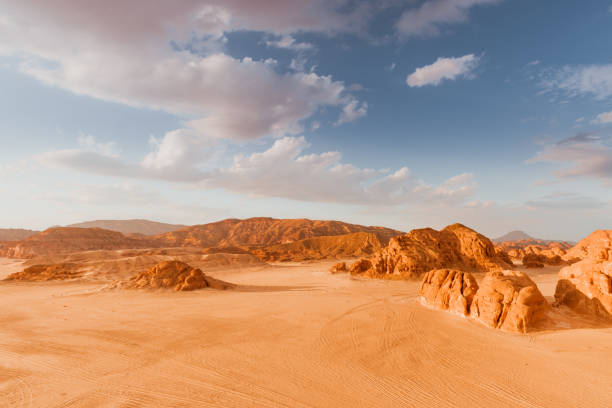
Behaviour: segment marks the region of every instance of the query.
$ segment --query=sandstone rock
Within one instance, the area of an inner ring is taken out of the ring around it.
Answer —
[[[362,274],[368,271],[372,268],[372,264],[369,260],[365,259],[360,259],[360,260],[352,264],[349,271],[351,275],[357,275]]]
[[[20,272],[13,273],[3,280],[7,281],[43,281],[62,280],[75,279],[81,277],[84,273],[78,264],[70,263],[60,263],[62,264],[34,265],[29,267]]]
[[[419,293],[427,304],[442,310],[448,310],[454,313],[466,316],[469,315],[471,305],[475,294],[477,293],[478,285],[474,277],[470,273],[449,269],[440,269],[428,272],[424,277],[420,288]]]
[[[512,271],[495,271],[487,274],[483,280],[472,302],[470,309],[470,316],[482,322],[488,326],[511,332],[519,332],[524,333],[537,328],[538,324],[546,320],[550,306],[533,281],[524,273]]]
[[[236,286],[207,276],[200,269],[196,269],[183,262],[177,261],[167,261],[158,264],[146,271],[138,274],[133,277],[121,287],[138,289],[145,288],[161,289],[162,288],[173,288],[177,291],[190,291],[210,287],[216,289],[229,289]]]
[[[329,270],[332,274],[341,273],[345,273],[349,271],[346,263],[345,262],[341,262],[331,266],[333,267]]]
[[[534,254],[528,254],[523,257],[522,262],[523,266],[526,268],[544,268],[543,258],[545,258],[543,256],[539,256]]]
[[[331,236],[326,236],[310,238],[289,243],[251,249],[251,252],[260,259],[266,262],[283,261],[298,261],[332,259],[343,259],[369,256],[382,248],[381,243],[376,234],[364,232],[359,232],[350,234]]]
[[[513,241],[508,241],[498,242],[495,248],[499,251],[506,251],[511,259],[519,260],[528,255],[542,255],[546,257],[551,258],[556,256],[563,257],[568,249],[571,248],[571,244],[563,241],[549,241],[530,238]]]
[[[370,275],[377,277],[386,277],[390,275],[396,275],[405,278],[418,278],[424,273],[434,269],[450,268],[468,271],[478,271],[501,270],[513,267],[497,254],[493,245],[489,239],[473,230],[460,224],[453,224],[439,231],[429,228],[413,230],[407,234],[390,239],[388,246],[379,251],[371,258],[372,268]]]
[[[608,319],[612,319],[612,230],[601,230],[595,232],[580,242],[568,252],[568,257],[579,257],[584,259],[572,265],[562,268],[559,272],[559,279],[555,293],[556,304],[565,305],[579,312],[603,317]]]

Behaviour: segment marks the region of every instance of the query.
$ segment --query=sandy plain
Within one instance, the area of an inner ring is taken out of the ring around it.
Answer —
[[[233,291],[200,290],[195,292],[106,290],[103,283],[38,282],[34,283],[0,283],[0,407],[603,407],[612,406],[612,328],[574,316],[559,318],[554,328],[527,335],[510,334],[490,329],[474,321],[424,307],[417,297],[419,282],[364,280],[328,273],[331,262],[218,269],[212,276],[245,286]],[[555,267],[530,273],[550,301],[557,277]],[[0,279],[21,267],[17,262],[0,258]]]

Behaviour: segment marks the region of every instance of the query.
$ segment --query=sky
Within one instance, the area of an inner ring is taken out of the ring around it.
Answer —
[[[88,220],[142,218],[171,223],[200,224],[222,219],[256,217],[331,219],[407,230],[461,222],[493,238],[517,228],[539,238],[577,240],[597,229],[612,229],[612,0],[185,0],[179,1],[3,0],[0,5],[0,227],[41,229]]]

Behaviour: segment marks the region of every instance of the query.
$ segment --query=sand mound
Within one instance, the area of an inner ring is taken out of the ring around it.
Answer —
[[[233,288],[236,286],[207,276],[199,269],[196,269],[183,262],[177,261],[167,261],[156,265],[144,272],[137,274],[121,287],[137,289],[150,288],[156,289],[167,288],[172,288],[177,291],[188,291],[206,288],[210,288],[223,290]]]
[[[391,237],[401,234],[401,232],[387,228],[362,226],[336,221],[326,221],[302,219],[277,219],[260,217],[242,220],[236,219],[229,219],[218,222],[190,227],[180,230],[158,235],[154,238],[166,246],[184,246],[215,247],[219,246],[252,247],[268,246],[294,242],[315,237],[343,235],[358,232],[366,232],[376,234],[382,243],[386,244]]]
[[[330,271],[332,274],[341,273],[345,273],[349,272],[347,265],[345,262],[341,262],[336,264],[331,267]]]
[[[532,280],[524,273],[512,271],[495,271],[487,274],[481,283],[480,287],[473,299],[470,309],[470,316],[482,322],[488,326],[511,332],[519,332],[524,333],[532,330],[547,319],[547,313],[550,307],[546,300]]]
[[[271,262],[280,261],[304,261],[330,259],[338,259],[369,256],[382,248],[381,243],[376,234],[364,232],[358,232],[347,235],[315,237],[290,243],[282,244],[251,250],[253,254],[263,261]]]
[[[407,234],[391,239],[388,246],[375,254],[371,259],[372,268],[366,272],[367,276],[384,278],[394,275],[404,278],[418,278],[424,273],[434,269],[452,268],[468,271],[478,271],[501,270],[511,267],[496,252],[493,245],[489,239],[473,230],[460,224],[453,224],[439,231],[429,228],[413,230]]]
[[[38,281],[67,280],[80,278],[83,274],[81,267],[78,264],[70,263],[61,263],[63,264],[36,265],[28,267],[20,272],[13,273],[3,280],[8,281],[27,281],[31,282]]]
[[[612,319],[612,230],[601,230],[595,232],[580,242],[567,253],[568,257],[584,259],[574,264],[563,268],[559,271],[559,279],[555,293],[555,297],[557,304],[568,306],[578,312]]]
[[[478,289],[478,285],[475,279],[471,274],[456,270],[444,269],[433,270],[425,274],[424,278],[419,290],[419,294],[427,304],[439,309],[448,311],[465,316],[469,315],[470,309],[474,296]]]
[[[118,232],[94,228],[54,227],[32,236],[3,249],[3,255],[8,257],[21,258],[32,258],[36,256],[95,250],[110,250],[128,248],[147,248],[159,246],[156,242],[148,240],[129,238]]]

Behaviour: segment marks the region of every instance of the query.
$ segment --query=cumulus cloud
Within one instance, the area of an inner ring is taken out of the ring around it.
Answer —
[[[555,172],[555,175],[560,178],[568,178],[585,177],[603,180],[604,185],[608,186],[612,186],[612,149],[609,138],[605,138],[592,133],[582,133],[570,138],[562,140],[554,144],[545,146],[543,150],[534,157],[527,161],[530,163],[536,163],[540,162],[557,163],[565,166]]]
[[[235,30],[260,30],[281,37],[280,44],[301,47],[288,33],[303,30],[330,32],[352,30],[368,17],[364,9],[346,0],[304,2],[295,0],[282,2],[270,1],[222,0],[167,2],[131,1],[127,3],[67,0],[52,3],[40,0],[28,2],[9,0],[0,12],[0,53],[21,57],[20,70],[47,84],[74,92],[128,105],[163,110],[189,119],[184,128],[167,134],[168,141],[160,141],[158,155],[145,160],[148,166],[172,168],[183,156],[180,151],[199,150],[203,140],[218,139],[250,140],[265,136],[281,137],[301,133],[304,121],[323,108],[337,108],[342,123],[363,116],[365,103],[358,102],[344,83],[313,72],[278,73],[275,61],[232,57],[222,52],[226,33]],[[336,11],[343,6],[344,13]]]
[[[403,36],[430,35],[438,35],[442,26],[454,23],[460,23],[468,21],[469,10],[474,6],[498,3],[501,0],[427,0],[418,7],[409,9],[403,12],[396,24],[396,28],[399,34]]]
[[[560,69],[544,72],[542,83],[545,89],[552,91],[559,91],[571,97],[578,96],[591,96],[598,100],[603,100],[612,97],[612,64],[606,65],[567,66]]]
[[[266,150],[245,155],[236,155],[230,164],[211,170],[200,168],[197,163],[189,163],[183,168],[173,168],[169,172],[165,166],[159,167],[150,164],[150,158],[164,155],[161,145],[140,163],[127,163],[115,156],[109,155],[102,150],[86,147],[48,152],[38,157],[39,161],[46,165],[111,176],[154,179],[185,183],[196,188],[207,189],[224,189],[228,191],[265,197],[277,197],[310,202],[326,202],[369,205],[450,205],[465,202],[475,191],[476,185],[471,174],[462,174],[451,178],[438,185],[428,184],[415,178],[406,167],[393,172],[360,168],[351,164],[343,163],[339,152],[305,153],[309,146],[304,137],[284,137],[278,139]]]
[[[460,77],[469,78],[474,70],[478,65],[480,58],[473,54],[469,54],[464,56],[455,58],[438,58],[433,64],[417,68],[414,73],[410,74],[407,78],[406,83],[411,87],[421,87],[427,85],[438,85],[445,80],[453,80]]]

